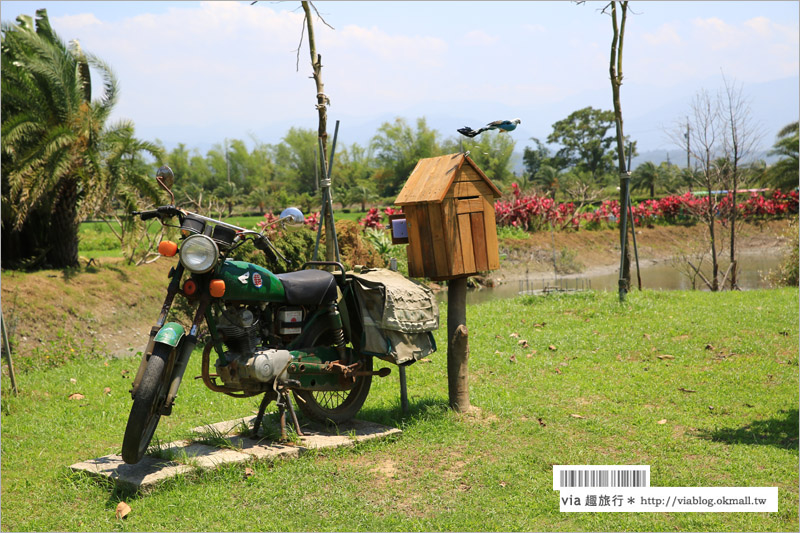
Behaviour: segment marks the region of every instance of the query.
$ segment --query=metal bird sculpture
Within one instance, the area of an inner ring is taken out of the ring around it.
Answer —
[[[513,131],[521,121],[518,117],[512,120],[499,120],[488,123],[485,127],[482,127],[477,130],[473,130],[472,128],[466,126],[457,130],[460,133],[465,136],[472,138],[485,131],[492,130],[499,130],[501,133]]]

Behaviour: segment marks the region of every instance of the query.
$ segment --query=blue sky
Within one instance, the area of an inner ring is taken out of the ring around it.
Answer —
[[[397,2],[330,2],[316,3],[332,30],[315,20],[319,51],[323,58],[323,79],[332,104],[329,110],[330,130],[336,118],[342,121],[340,141],[366,143],[381,123],[400,115],[412,121],[421,115],[445,136],[456,136],[455,129],[465,125],[476,127],[495,119],[521,117],[522,123],[514,134],[520,151],[533,136],[545,139],[555,121],[584,106],[612,108],[607,62],[611,37],[611,19],[599,12],[607,2]],[[65,41],[78,39],[83,48],[101,57],[115,69],[122,91],[115,117],[134,120],[140,138],[161,139],[168,147],[180,142],[203,150],[227,137],[276,143],[291,125],[316,129],[315,91],[305,42],[300,50],[300,71],[295,70],[302,18],[299,2],[162,2],[29,2],[2,0],[0,14],[4,23],[45,6],[56,30]],[[713,93],[722,87],[722,74],[741,85],[753,108],[753,118],[763,125],[765,148],[771,145],[780,126],[798,119],[799,73],[798,2],[654,2],[631,2],[624,52],[622,102],[627,134],[639,140],[640,150],[675,148],[666,133],[687,113],[689,100],[702,88]]]

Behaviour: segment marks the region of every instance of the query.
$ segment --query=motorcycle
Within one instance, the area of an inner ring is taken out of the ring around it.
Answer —
[[[354,417],[366,400],[373,376],[388,376],[390,368],[373,371],[373,354],[362,349],[365,324],[355,293],[353,277],[340,262],[309,261],[298,270],[278,275],[258,265],[232,259],[230,253],[249,240],[271,260],[284,259],[263,231],[256,232],[176,207],[171,188],[174,176],[169,166],[160,167],[155,180],[170,195],[171,203],[152,210],[132,213],[144,220],[158,219],[164,225],[177,218],[181,244],[162,240],[158,248],[162,256],[179,256],[179,263],[170,270],[168,290],[159,316],[151,332],[130,392],[133,401],[122,444],[122,459],[127,463],[139,463],[147,450],[162,416],[170,415],[204,320],[208,331],[202,356],[202,382],[213,391],[240,398],[264,394],[252,430],[257,434],[269,403],[276,401],[279,409],[282,438],[286,436],[286,411],[298,435],[303,435],[289,393],[293,395],[302,413],[313,421],[341,423]],[[177,294],[191,303],[195,315],[188,330],[178,322],[166,320]],[[305,218],[297,208],[287,208],[278,221],[286,228],[302,226]],[[217,353],[213,374],[210,369],[211,349]]]

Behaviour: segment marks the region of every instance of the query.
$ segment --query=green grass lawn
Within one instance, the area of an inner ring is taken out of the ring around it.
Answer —
[[[91,258],[114,257],[121,257],[119,242],[109,226],[105,222],[92,221],[81,223],[79,230],[79,253],[82,257]],[[230,217],[223,217],[221,220],[240,227],[256,229],[258,223],[264,220],[263,216],[234,216]],[[350,212],[334,211],[334,220],[351,220],[356,221],[364,217],[368,213],[355,210]],[[148,227],[151,233],[157,232],[160,228],[159,224],[153,223]]]
[[[23,394],[12,397],[7,376],[2,383],[2,530],[207,531],[277,530],[362,531],[552,530],[557,531],[798,531],[798,289],[740,292],[633,292],[621,306],[615,293],[599,292],[499,300],[469,308],[471,403],[480,410],[460,415],[447,410],[445,330],[435,334],[440,351],[407,370],[411,413],[401,414],[396,369],[389,378],[377,379],[360,417],[404,429],[400,437],[292,459],[250,464],[255,474],[246,478],[242,464],[170,480],[145,496],[119,493],[84,476],[68,473],[69,464],[119,451],[130,404],[128,390],[139,360],[94,358],[17,376]],[[552,468],[556,464],[650,464],[653,486],[779,486],[779,513],[559,513],[558,492],[552,490]],[[238,400],[207,391],[199,381],[186,379],[172,416],[163,420],[156,434],[161,441],[183,438],[193,426],[251,414],[259,399]],[[122,521],[114,518],[114,508],[123,498],[134,510]],[[198,356],[193,359],[186,377],[199,375]]]

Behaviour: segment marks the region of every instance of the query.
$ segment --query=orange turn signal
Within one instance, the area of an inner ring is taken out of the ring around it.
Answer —
[[[167,257],[172,257],[176,255],[178,250],[178,246],[175,242],[169,241],[161,241],[158,246],[158,251],[160,255]]]
[[[224,280],[218,279],[212,279],[209,284],[209,291],[212,297],[219,298],[223,296],[226,288]]]
[[[183,291],[186,296],[191,296],[195,294],[197,290],[197,284],[191,279],[187,279],[183,286]]]

